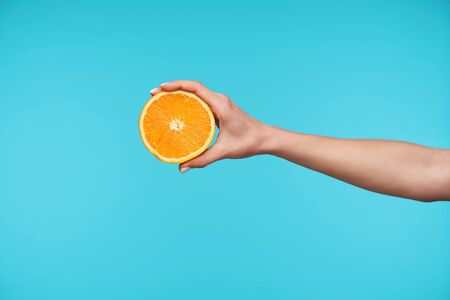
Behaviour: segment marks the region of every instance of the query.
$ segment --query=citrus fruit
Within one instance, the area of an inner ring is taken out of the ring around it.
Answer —
[[[211,143],[213,139],[215,131],[215,121],[213,113],[207,104],[195,94],[183,91],[176,91],[172,92],[159,92],[148,100],[143,109],[140,116],[139,125],[140,134],[144,144],[149,151],[161,161],[169,163],[181,163],[198,156],[206,150]]]

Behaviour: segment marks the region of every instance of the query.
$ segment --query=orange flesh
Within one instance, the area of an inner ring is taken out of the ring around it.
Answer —
[[[158,154],[166,158],[179,158],[184,157],[196,151],[205,145],[211,133],[212,128],[209,114],[199,101],[184,94],[166,94],[155,100],[148,108],[145,114],[143,122],[143,126],[145,138],[152,148],[156,150]]]

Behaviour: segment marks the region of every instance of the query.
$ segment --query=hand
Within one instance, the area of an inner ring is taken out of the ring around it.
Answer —
[[[180,164],[179,168],[182,173],[187,171],[192,168],[202,168],[216,161],[227,158],[244,158],[265,152],[264,141],[269,131],[269,127],[253,118],[247,114],[238,107],[225,95],[211,91],[200,83],[196,81],[178,80],[171,82],[165,83],[150,92],[155,94],[161,91],[171,91],[182,90],[194,93],[202,99],[211,107],[216,119],[216,123],[220,130],[216,142],[207,150],[199,156],[189,161]]]

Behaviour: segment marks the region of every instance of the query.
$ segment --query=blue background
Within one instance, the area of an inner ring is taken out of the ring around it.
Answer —
[[[309,2],[253,1],[192,2],[171,0],[158,2],[112,1],[1,1],[0,8],[0,300],[27,299],[450,299],[450,203],[425,204],[364,191],[273,157],[262,156],[243,160],[228,160],[180,175],[176,166],[159,163],[141,144],[137,124],[140,111],[149,96],[149,89],[172,79],[195,79],[220,92],[224,92],[249,113],[266,122],[302,132],[343,137],[398,139],[439,147],[450,147],[450,6],[448,1],[313,1]]]

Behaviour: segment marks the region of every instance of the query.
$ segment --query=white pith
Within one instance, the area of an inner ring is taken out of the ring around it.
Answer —
[[[184,127],[185,125],[183,121],[177,118],[178,119],[175,119],[171,120],[169,124],[170,130],[175,131],[181,131]]]

